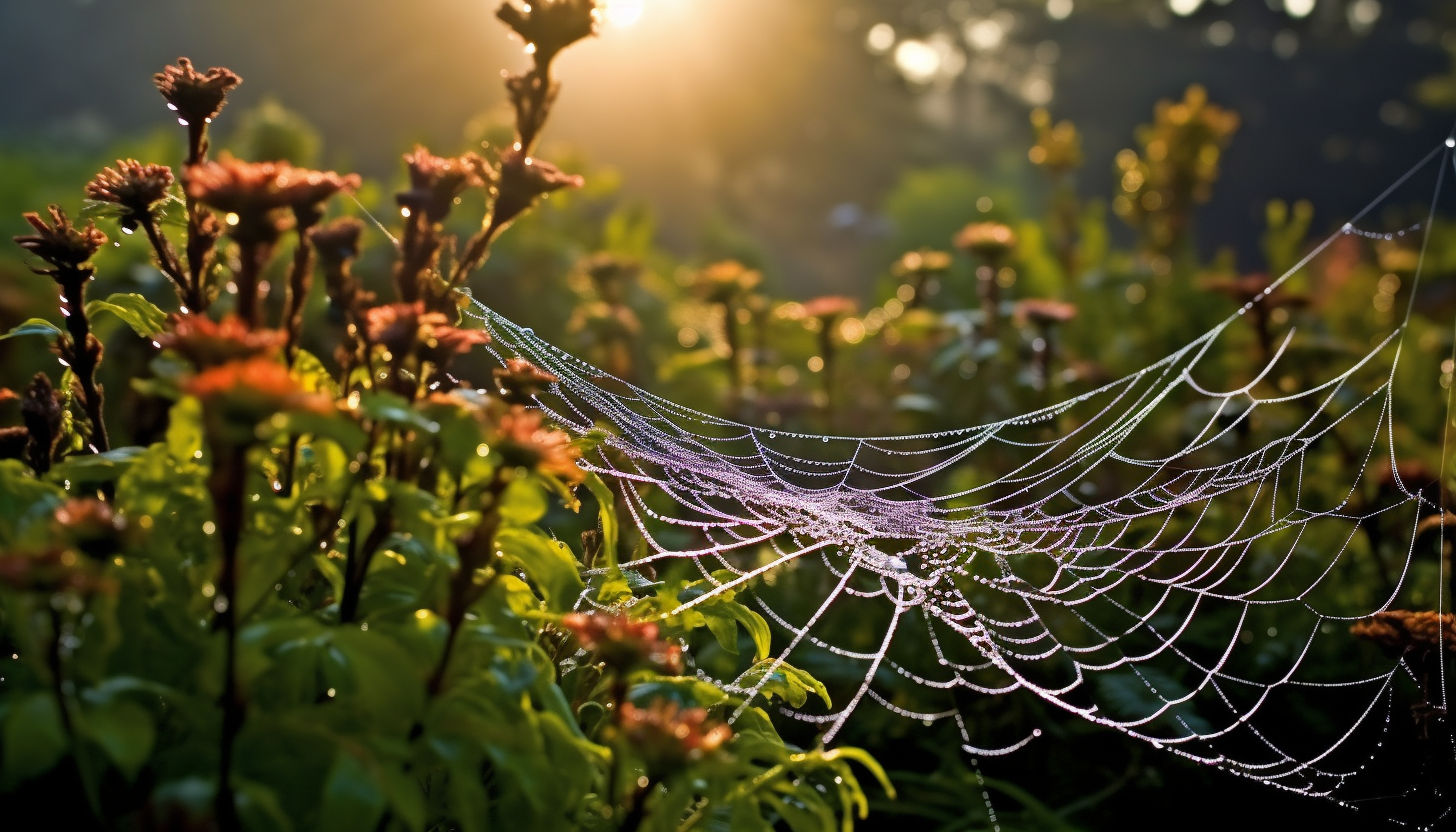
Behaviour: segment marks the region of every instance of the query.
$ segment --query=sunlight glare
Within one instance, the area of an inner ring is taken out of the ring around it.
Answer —
[[[604,15],[607,21],[616,26],[621,27],[631,26],[641,18],[644,8],[644,0],[608,0],[604,5]]]

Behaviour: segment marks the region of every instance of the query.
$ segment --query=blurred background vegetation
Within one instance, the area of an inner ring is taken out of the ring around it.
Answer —
[[[588,179],[583,191],[557,195],[504,237],[472,288],[481,300],[611,371],[701,410],[814,431],[901,433],[957,427],[1026,410],[1139,368],[1189,340],[1245,302],[1445,136],[1456,110],[1456,7],[1440,2],[1357,0],[612,0],[604,38],[561,59],[566,86],[546,155]],[[54,202],[80,210],[79,184],[113,158],[179,159],[182,139],[143,78],[181,53],[245,76],[219,143],[246,159],[279,159],[364,173],[361,206],[385,217],[404,178],[397,156],[418,139],[443,154],[501,142],[506,123],[495,67],[521,59],[479,0],[252,2],[60,0],[5,4],[0,27],[13,34],[0,62],[0,217]],[[974,772],[951,735],[880,712],[858,714],[844,740],[873,750],[902,787],[903,800],[878,806],[867,828],[990,829],[980,790],[989,791],[1001,829],[1102,829],[1164,826],[1280,828],[1296,811],[1309,822],[1347,823],[1347,813],[1193,766],[1043,710],[998,711],[994,699],[967,712],[979,718],[1046,726],[1055,739]],[[1312,358],[1363,350],[1408,303],[1415,252],[1402,241],[1345,237],[1300,273],[1269,312],[1232,339],[1218,371],[1246,381],[1280,331],[1295,322],[1323,338]],[[1449,321],[1456,245],[1449,233],[1434,238],[1406,384],[1397,400],[1412,457],[1434,468],[1442,388],[1451,384]],[[112,409],[127,414],[115,444],[150,441],[157,417],[121,380],[144,373],[145,351],[119,343],[108,352]],[[50,304],[48,282],[29,278],[15,248],[0,255],[0,330]],[[125,239],[100,265],[108,291],[169,292],[138,240]],[[1366,226],[1392,233],[1424,219],[1430,189],[1402,191]],[[47,365],[44,353],[10,341],[0,347],[14,379]],[[387,240],[372,233],[375,279],[387,277]],[[1405,601],[1431,604],[1433,580]],[[1303,389],[1311,379],[1289,376],[1272,382]]]

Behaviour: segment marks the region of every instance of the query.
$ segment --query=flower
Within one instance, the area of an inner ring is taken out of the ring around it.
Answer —
[[[448,326],[448,320],[442,312],[425,312],[423,302],[386,304],[369,309],[366,315],[366,331],[370,342],[383,345],[390,353],[401,356],[409,353],[435,326]]]
[[[49,470],[62,430],[65,412],[60,396],[54,388],[48,376],[43,373],[37,373],[25,392],[20,405],[22,419],[30,438],[29,448],[30,464],[39,474]]]
[[[495,431],[496,439],[490,444],[497,449],[510,466],[527,468],[546,476],[551,476],[569,484],[580,483],[585,475],[577,463],[581,451],[572,445],[571,437],[564,432],[544,425],[540,412],[515,404],[498,419]]]
[[[493,180],[493,173],[487,161],[475,153],[467,153],[459,157],[440,157],[432,155],[423,145],[417,145],[413,151],[404,156],[410,179],[410,189],[396,195],[396,200],[399,205],[424,216],[432,223],[442,221],[449,213],[456,198],[469,188],[486,186]]]
[[[285,340],[285,333],[268,330],[251,330],[235,315],[227,315],[217,323],[200,314],[174,315],[169,318],[170,330],[157,336],[157,342],[163,348],[177,352],[199,369],[204,370],[234,361],[253,358],[271,358],[277,355]]]
[[[967,225],[957,234],[954,241],[956,246],[990,264],[996,263],[1014,249],[1017,243],[1017,235],[1008,225],[996,222],[975,222]]]
[[[530,208],[542,197],[563,188],[581,188],[585,180],[579,175],[566,174],[550,162],[532,158],[521,151],[512,149],[504,152],[501,157],[496,198],[491,223],[498,228],[506,225],[522,213]]]
[[[596,654],[596,658],[618,673],[626,673],[641,667],[646,667],[662,673],[677,675],[682,672],[681,648],[676,644],[659,640],[659,627],[653,622],[633,622],[626,615],[601,613],[570,613],[563,617],[562,625],[572,632],[583,649]]]
[[[119,534],[127,528],[124,518],[117,516],[110,505],[98,499],[70,499],[55,510],[54,519],[56,525],[67,540],[83,553],[93,558],[102,559],[111,555],[119,548]]]
[[[91,278],[92,268],[90,260],[107,243],[107,237],[89,219],[84,227],[76,227],[58,206],[52,204],[47,208],[51,218],[50,226],[35,212],[24,213],[23,217],[35,230],[35,234],[14,236],[14,242],[50,265],[52,269],[31,269],[37,273],[52,276],[59,280],[80,278],[84,280]]]
[[[358,257],[360,250],[360,240],[364,225],[361,221],[352,217],[341,217],[325,225],[312,228],[308,231],[308,237],[318,254],[320,261],[326,269],[339,266],[344,262]]]
[[[153,204],[165,200],[175,180],[169,167],[155,164],[144,164],[133,159],[117,160],[116,166],[103,168],[85,187],[87,199],[119,205],[123,210],[123,228],[134,228],[137,222],[136,217],[146,215]]]
[[[278,211],[289,207],[304,218],[317,213],[320,203],[342,191],[352,191],[360,185],[360,178],[353,174],[342,176],[334,172],[324,172],[295,168],[286,162],[244,162],[224,152],[217,160],[190,166],[187,172],[186,190],[189,196],[211,207],[231,215],[228,220],[232,236],[242,242],[272,242],[287,226]]]
[[[904,277],[914,275],[920,275],[941,274],[948,270],[952,263],[950,254],[942,251],[927,249],[908,252],[901,256],[892,267],[892,273],[897,277]]]
[[[627,702],[621,703],[618,713],[618,731],[643,759],[651,776],[663,776],[671,773],[687,762],[699,760],[717,751],[733,737],[732,728],[722,723],[707,725],[708,712],[700,708],[681,709],[675,702],[659,699],[644,709]]]
[[[827,326],[837,318],[854,314],[857,309],[857,300],[844,296],[823,296],[803,302],[799,307],[800,314],[807,318],[816,319]]]
[[[598,17],[595,0],[535,0],[521,9],[509,2],[502,3],[496,15],[530,46],[534,48],[533,55],[538,66],[545,66],[563,49],[578,41],[595,34]]]
[[[1357,622],[1351,626],[1351,633],[1357,637],[1373,641],[1387,649],[1403,653],[1418,649],[1427,651],[1437,649],[1443,644],[1448,651],[1456,652],[1456,614],[1448,613],[1441,615],[1431,611],[1388,610],[1376,613],[1371,617]]]
[[[195,376],[185,385],[184,391],[200,400],[217,437],[236,445],[248,444],[254,439],[257,425],[276,414],[284,412],[311,412],[324,415],[334,412],[333,405],[327,397],[305,391],[285,366],[272,358],[259,356],[229,362],[207,369]]]
[[[523,358],[514,357],[507,360],[504,367],[496,368],[493,372],[495,382],[502,395],[509,402],[517,404],[526,404],[548,386],[560,382],[560,378],[536,366]]]
[[[483,330],[465,329],[449,325],[430,325],[422,335],[419,353],[420,358],[442,367],[447,365],[454,357],[469,352],[473,347],[490,343],[492,339],[488,333]]]
[[[1074,320],[1078,313],[1078,308],[1073,304],[1050,299],[1027,299],[1017,302],[1015,309],[1015,317],[1019,325],[1034,324],[1038,326],[1049,326]]]
[[[15,551],[0,554],[0,584],[16,590],[48,593],[67,592],[82,596],[88,596],[101,593],[110,594],[116,591],[116,582],[100,574],[95,564],[81,559],[75,551],[56,547],[35,552]]]
[[[1037,133],[1037,142],[1028,153],[1028,158],[1033,164],[1044,167],[1055,174],[1062,174],[1080,167],[1084,161],[1081,146],[1081,136],[1072,122],[1064,120],[1053,125],[1050,115],[1044,108],[1038,108],[1031,113],[1031,122]]]
[[[762,280],[761,272],[750,269],[736,260],[725,260],[710,265],[700,271],[695,279],[695,286],[709,303],[725,304],[758,286]]]
[[[198,73],[188,58],[180,57],[176,64],[167,66],[154,76],[154,84],[173,110],[188,124],[204,124],[217,116],[225,104],[227,94],[243,81],[240,77],[227,68],[215,67],[204,73]]]

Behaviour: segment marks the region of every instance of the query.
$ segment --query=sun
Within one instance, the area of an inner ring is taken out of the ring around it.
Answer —
[[[638,21],[642,15],[644,7],[644,0],[607,0],[602,5],[603,15],[606,20],[615,26],[622,27],[630,26]]]

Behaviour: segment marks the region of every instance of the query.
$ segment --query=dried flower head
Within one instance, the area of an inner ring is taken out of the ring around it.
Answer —
[[[725,724],[709,724],[707,711],[700,708],[680,709],[676,703],[660,698],[644,709],[627,702],[621,704],[618,714],[618,726],[622,736],[643,760],[651,776],[662,776],[673,772],[685,763],[699,760],[718,751],[733,737],[732,730]]]
[[[996,222],[977,222],[966,225],[956,236],[954,242],[957,247],[979,258],[988,264],[995,265],[1015,248],[1017,241],[1017,234],[1007,224]]]
[[[516,405],[500,416],[495,429],[496,439],[489,444],[500,452],[507,465],[526,468],[541,474],[554,477],[568,484],[575,484],[584,480],[584,471],[576,464],[581,455],[580,450],[572,445],[572,438],[564,432],[545,425],[541,412]]]
[[[598,21],[596,0],[535,0],[521,8],[510,2],[502,3],[496,15],[528,44],[538,66],[545,66],[563,49],[580,40],[595,35]]]
[[[386,304],[369,309],[366,315],[366,330],[370,342],[382,345],[391,353],[402,356],[411,352],[422,339],[436,327],[448,327],[448,320],[443,313],[425,311],[423,302]]]
[[[625,615],[596,612],[592,613],[570,613],[563,617],[562,625],[573,634],[582,648],[595,654],[596,659],[615,671],[622,673],[645,667],[660,673],[675,675],[682,673],[682,658],[680,645],[660,640],[658,626],[651,622],[633,622]]]
[[[206,205],[229,214],[230,235],[243,242],[272,242],[288,226],[279,212],[283,209],[292,209],[301,216],[315,220],[320,204],[340,192],[356,190],[362,180],[356,175],[346,175],[295,168],[286,162],[244,162],[224,153],[217,160],[188,167],[186,187],[188,195]]]
[[[175,179],[169,167],[155,164],[145,164],[133,159],[117,160],[115,167],[106,167],[86,185],[85,192],[88,199],[115,204],[123,209],[123,228],[135,228],[137,217],[147,214],[153,205],[166,199]]]
[[[440,222],[448,215],[457,198],[469,188],[484,187],[493,181],[493,172],[488,162],[473,152],[457,157],[439,157],[432,154],[422,145],[417,145],[413,151],[404,156],[410,179],[410,189],[396,195],[396,200],[399,205],[424,216],[430,222]]]
[[[360,241],[364,225],[360,220],[352,217],[342,217],[332,221],[325,225],[315,227],[309,230],[308,237],[315,249],[323,266],[327,269],[358,257],[360,250]]]
[[[509,358],[504,367],[496,368],[493,372],[495,382],[503,397],[512,404],[527,404],[537,395],[549,386],[560,382],[560,378],[540,368],[523,358]]]
[[[157,336],[157,342],[162,348],[174,350],[200,370],[206,370],[226,363],[253,358],[272,358],[278,355],[286,336],[283,332],[270,330],[250,330],[236,315],[228,315],[216,323],[202,314],[172,315],[169,320],[170,330]]]
[[[1071,321],[1078,315],[1078,309],[1074,304],[1050,299],[1025,299],[1017,303],[1015,309],[1015,317],[1019,325],[1050,326]]]
[[[710,303],[725,304],[754,289],[762,282],[762,275],[760,271],[750,269],[736,260],[725,260],[710,265],[700,271],[696,277],[695,284],[700,294]]]
[[[1448,613],[1440,615],[1433,611],[1388,610],[1376,613],[1371,617],[1357,622],[1351,626],[1351,633],[1357,637],[1373,641],[1387,649],[1400,653],[1416,650],[1436,650],[1442,645],[1449,651],[1456,652],[1456,614]]]
[[[43,473],[50,468],[62,431],[65,409],[60,396],[45,373],[37,373],[26,389],[21,402],[21,416],[30,438],[29,450],[30,464],[38,472]]]
[[[154,84],[180,119],[189,124],[204,124],[217,116],[225,104],[227,95],[243,81],[240,77],[227,68],[215,67],[200,74],[187,57],[180,57],[176,64],[167,66],[154,76]]]
[[[446,367],[456,356],[465,354],[475,347],[490,343],[492,339],[488,333],[483,330],[465,329],[446,324],[428,326],[421,334],[419,355],[422,360],[428,361],[440,367]]]
[[[32,269],[38,274],[45,274],[61,280],[88,279],[92,273],[91,259],[107,243],[107,237],[89,219],[84,227],[76,227],[57,205],[49,205],[48,210],[51,220],[49,226],[35,211],[22,215],[37,233],[13,237],[18,245],[50,265],[52,269]]]
[[[498,174],[497,193],[491,221],[495,227],[504,227],[525,211],[532,207],[540,198],[563,188],[581,188],[585,182],[581,176],[566,174],[554,165],[527,155],[522,151],[511,149],[502,154]]]
[[[352,192],[358,189],[362,181],[358,174],[341,175],[332,171],[320,171],[283,166],[276,183],[280,200],[295,211],[301,225],[311,226],[317,222],[322,213],[322,204],[340,192]]]

